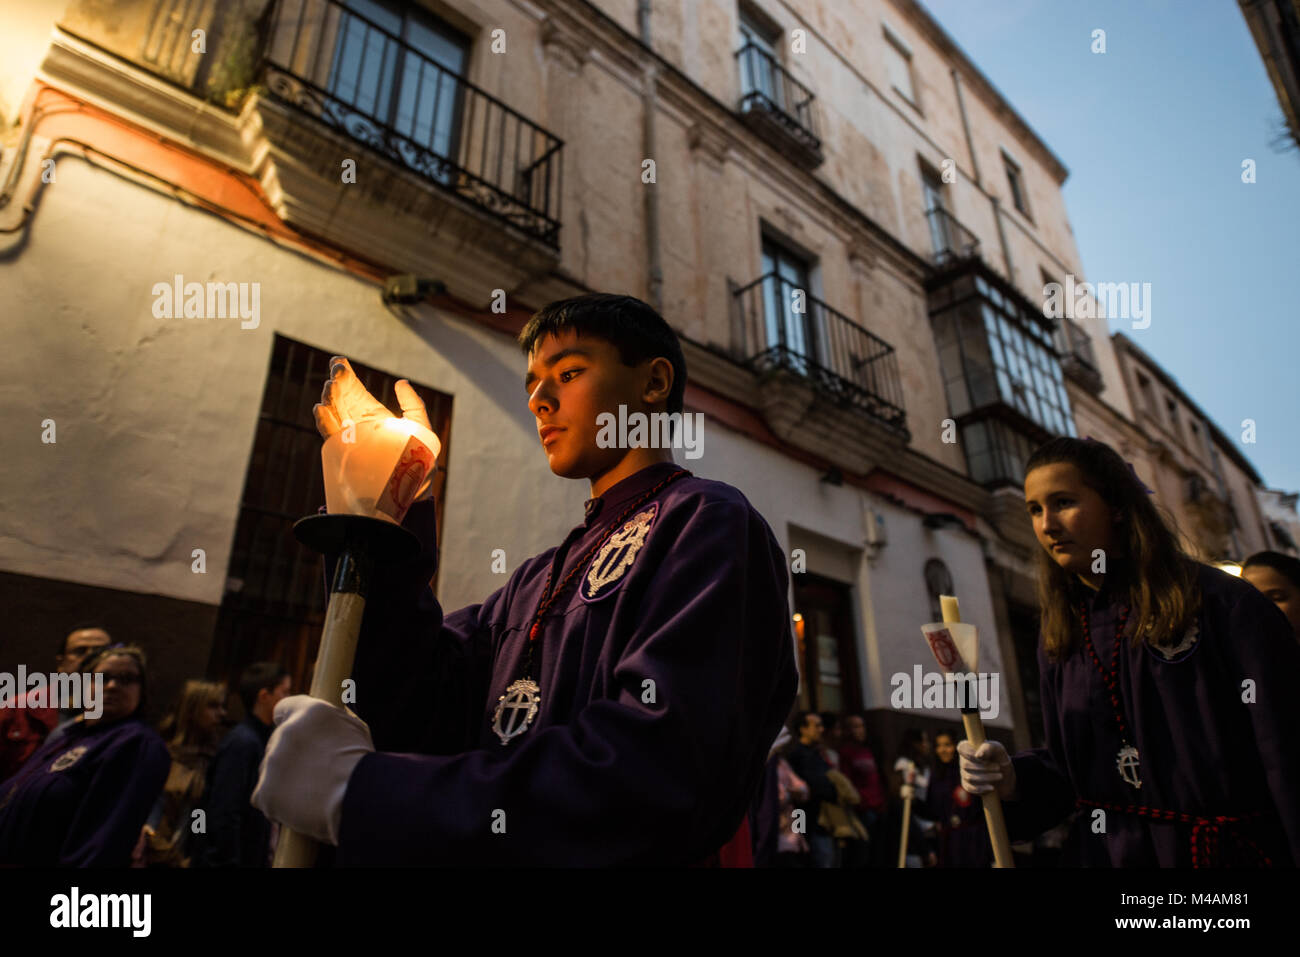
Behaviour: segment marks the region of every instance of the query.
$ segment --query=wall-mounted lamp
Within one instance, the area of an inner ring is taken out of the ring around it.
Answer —
[[[382,298],[385,303],[415,304],[421,302],[431,294],[445,294],[446,284],[439,280],[422,279],[413,274],[398,274],[387,278],[384,283]]]
[[[872,508],[864,498],[863,507],[864,543],[868,550],[867,558],[869,562],[875,560],[881,551],[888,543],[888,534],[884,515]]]

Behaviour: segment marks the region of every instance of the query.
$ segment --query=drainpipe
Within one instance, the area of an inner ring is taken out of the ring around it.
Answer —
[[[660,251],[659,209],[657,185],[648,183],[643,192],[646,233],[649,304],[662,314],[662,288],[663,278]],[[655,158],[655,129],[656,95],[655,67],[652,62],[646,69],[643,81],[643,158]],[[641,41],[648,49],[652,49],[650,23],[651,5],[650,0],[638,0],[638,20]]]
[[[982,189],[979,167],[967,114],[964,104],[964,100],[958,71],[955,67],[950,70],[952,78],[969,153],[975,184]]]
[[[1014,286],[1016,282],[1010,254],[1009,246],[1006,237],[999,201],[995,194],[990,196],[1001,245],[1002,252],[1006,267],[1007,280]]]
[[[950,70],[972,167],[974,182],[983,191],[978,163],[967,113],[965,108],[961,82],[956,67]],[[990,195],[1002,253],[1006,268],[1006,275],[1009,282],[1015,284],[1015,278],[998,199],[994,196]]]

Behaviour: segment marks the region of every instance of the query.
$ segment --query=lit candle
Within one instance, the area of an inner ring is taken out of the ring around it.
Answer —
[[[431,431],[409,419],[390,418],[364,420],[333,435],[322,447],[322,463],[328,512],[370,516],[399,524],[417,493],[430,475],[440,449],[440,440]]]

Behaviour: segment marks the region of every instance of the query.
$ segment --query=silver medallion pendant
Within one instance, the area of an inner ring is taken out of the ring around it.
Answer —
[[[539,710],[540,698],[538,684],[532,680],[525,678],[514,681],[499,698],[499,702],[495,710],[492,728],[501,740],[503,746],[516,736],[526,731]]]
[[[1117,754],[1117,768],[1122,779],[1136,789],[1140,789],[1141,783],[1139,776],[1139,753],[1136,748],[1130,745],[1125,745]]]

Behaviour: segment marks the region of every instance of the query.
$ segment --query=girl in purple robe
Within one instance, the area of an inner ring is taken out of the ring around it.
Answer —
[[[967,740],[958,745],[963,786],[976,794],[996,789],[1003,799],[1011,840],[1028,840],[1078,811],[1062,861],[1075,865],[1136,867],[1293,866],[1300,857],[1300,699],[1291,685],[1300,673],[1300,650],[1281,611],[1249,584],[1187,557],[1136,475],[1114,450],[1100,442],[1062,437],[1040,446],[1026,465],[1025,499],[1040,551],[1041,640],[1038,655],[1046,746],[1010,756],[993,740],[976,749]]]

